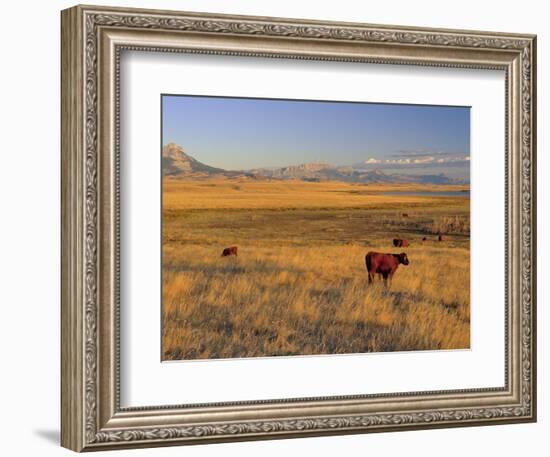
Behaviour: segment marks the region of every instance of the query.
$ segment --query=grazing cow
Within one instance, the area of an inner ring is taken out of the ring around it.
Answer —
[[[383,277],[384,285],[388,288],[388,278],[390,283],[397,269],[400,264],[409,265],[409,261],[406,253],[394,254],[387,254],[375,252],[368,252],[365,259],[368,275],[369,285],[373,282],[375,273]]]
[[[235,255],[233,256],[237,256],[238,247],[237,246],[233,246],[223,249],[223,251],[221,257],[230,256]]]
[[[438,236],[438,241],[441,241],[439,242],[443,241],[443,236],[441,235]]]
[[[409,217],[408,213],[402,213],[402,217],[407,218]]]
[[[422,241],[426,241],[427,239],[428,238],[424,237],[423,236]]]
[[[403,239],[399,239],[395,238],[397,239],[393,239],[393,243],[394,247],[409,247],[409,243],[408,240]]]

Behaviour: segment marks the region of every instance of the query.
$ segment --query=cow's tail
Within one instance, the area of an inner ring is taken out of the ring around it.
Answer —
[[[370,272],[371,264],[371,257],[369,252],[365,257],[366,268],[368,272]]]

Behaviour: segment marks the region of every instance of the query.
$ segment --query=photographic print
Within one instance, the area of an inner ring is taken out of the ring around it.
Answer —
[[[162,360],[179,360],[339,354],[402,351],[463,349],[470,348],[470,108],[466,106],[443,106],[331,101],[221,97],[178,95],[161,95],[162,213]]]

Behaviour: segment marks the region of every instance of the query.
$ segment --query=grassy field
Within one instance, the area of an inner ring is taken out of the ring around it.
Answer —
[[[470,343],[469,234],[469,198],[383,194],[393,192],[466,190],[463,186],[362,185],[332,182],[324,183],[211,179],[197,180],[164,179],[163,191],[163,360],[324,354],[468,348]],[[406,252],[410,261],[408,266],[400,265],[390,289],[385,289],[380,282],[368,287],[364,256],[370,250],[391,253]],[[239,257],[220,257],[223,247],[239,246]],[[408,239],[412,245],[407,248],[394,248],[391,243],[394,237]],[[437,233],[443,233],[444,242],[437,242]]]

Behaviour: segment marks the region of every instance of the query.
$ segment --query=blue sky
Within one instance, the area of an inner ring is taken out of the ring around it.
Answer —
[[[162,100],[163,119],[162,132],[162,144],[177,143],[190,155],[205,164],[230,170],[234,170],[293,165],[309,162],[327,162],[337,165],[353,165],[368,169],[382,169],[391,172],[422,174],[444,173],[451,177],[469,178],[470,134],[470,107],[458,107],[363,103],[257,99],[163,95]]]

